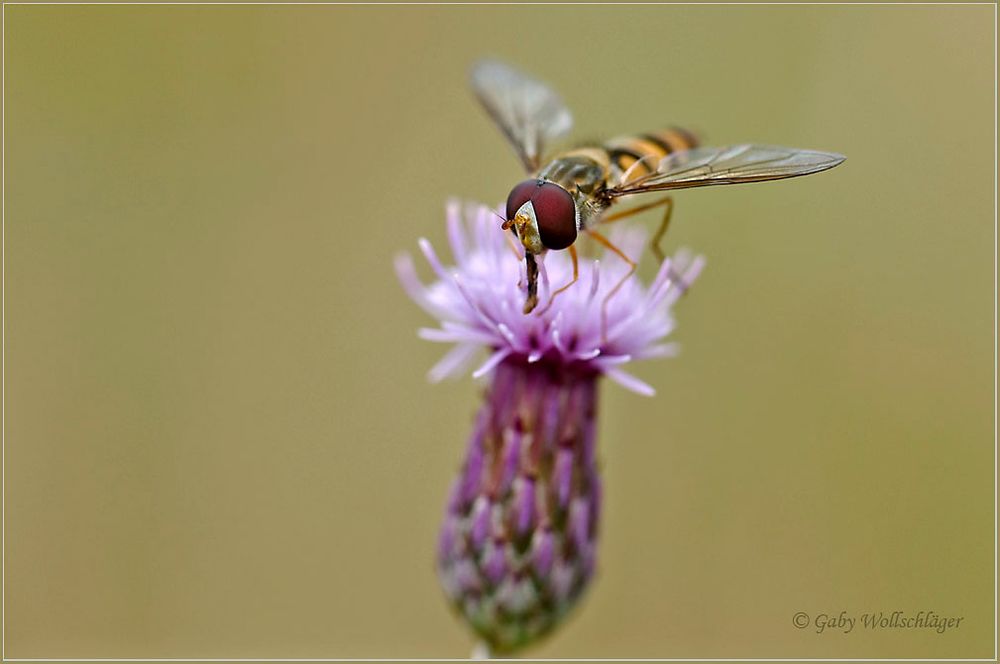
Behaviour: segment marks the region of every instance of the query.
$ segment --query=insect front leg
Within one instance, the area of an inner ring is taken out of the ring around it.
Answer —
[[[523,312],[526,316],[537,306],[538,300],[537,294],[538,272],[538,266],[534,255],[527,251],[525,257],[526,265],[527,291],[526,300],[523,308]]]

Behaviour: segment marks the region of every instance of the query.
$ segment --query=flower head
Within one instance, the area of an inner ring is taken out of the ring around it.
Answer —
[[[661,341],[671,330],[670,306],[699,273],[703,260],[682,255],[664,261],[652,283],[646,288],[621,259],[581,261],[579,282],[550,301],[553,288],[569,281],[572,269],[567,256],[550,252],[540,264],[539,308],[523,314],[525,276],[523,255],[500,229],[491,211],[482,206],[466,208],[464,219],[458,203],[448,205],[448,234],[456,265],[447,269],[425,239],[419,245],[439,279],[426,287],[418,280],[411,259],[402,255],[396,263],[400,279],[412,298],[440,322],[440,327],[419,331],[424,338],[456,345],[430,372],[433,380],[460,372],[478,350],[486,346],[492,354],[473,374],[491,378],[468,442],[465,459],[451,490],[439,539],[436,568],[449,601],[493,653],[509,653],[546,635],[565,617],[586,590],[595,567],[601,491],[596,452],[597,379],[603,374],[635,391],[652,395],[652,388],[620,369],[627,361],[670,355],[673,347]],[[624,229],[613,239],[626,255],[639,256],[646,238],[641,231]],[[607,301],[607,328],[602,321],[602,303],[617,286],[617,291]]]
[[[420,282],[408,255],[398,257],[396,267],[401,281],[412,299],[440,321],[440,327],[420,329],[422,339],[456,344],[430,372],[430,378],[435,381],[462,371],[482,347],[492,350],[491,356],[472,373],[476,378],[486,374],[507,358],[520,358],[530,364],[544,361],[602,374],[638,393],[652,396],[654,389],[621,369],[629,361],[673,355],[676,346],[661,342],[673,328],[670,307],[699,274],[705,261],[699,256],[692,259],[685,251],[664,261],[652,283],[646,288],[636,276],[629,277],[606,303],[606,328],[601,316],[605,298],[628,272],[629,266],[613,253],[604,261],[581,259],[579,281],[550,302],[551,292],[572,279],[571,261],[565,252],[551,252],[539,261],[540,277],[539,306],[533,314],[523,314],[525,271],[522,248],[500,229],[492,212],[485,206],[467,206],[463,219],[461,205],[451,201],[447,211],[448,238],[456,264],[446,268],[427,239],[420,239],[420,248],[439,279],[426,287]],[[621,229],[612,239],[627,255],[640,256],[647,236],[640,228]]]

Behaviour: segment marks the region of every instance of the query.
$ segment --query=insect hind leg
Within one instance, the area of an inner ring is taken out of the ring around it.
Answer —
[[[661,201],[666,208],[662,219],[660,225],[651,240],[650,245],[651,250],[657,258],[658,262],[662,263],[666,257],[662,247],[662,240],[669,226],[674,206],[672,197],[668,196]]]
[[[662,240],[669,226],[673,211],[674,204],[672,196],[667,196],[658,200],[606,216],[600,220],[601,224],[612,223],[661,206],[665,207],[664,215],[659,226],[650,241],[650,249],[661,264],[665,258],[665,254],[662,248]]]
[[[626,254],[603,235],[593,230],[587,230],[588,234],[600,244],[610,251],[618,256],[628,264],[629,268],[626,273],[605,296],[602,301],[601,310],[601,335],[602,343],[606,343],[608,330],[607,321],[607,309],[611,300],[626,282],[635,272],[637,268],[637,263],[628,257]]]

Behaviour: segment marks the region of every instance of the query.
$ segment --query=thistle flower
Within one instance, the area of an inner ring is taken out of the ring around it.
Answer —
[[[540,638],[558,624],[582,595],[594,571],[602,486],[596,463],[597,378],[604,375],[638,394],[653,395],[653,388],[622,369],[628,361],[671,356],[676,346],[661,341],[672,330],[671,306],[699,274],[704,261],[682,253],[663,262],[648,288],[633,274],[607,304],[607,328],[602,330],[601,309],[604,298],[626,274],[629,266],[611,254],[608,261],[581,260],[579,282],[547,304],[551,292],[571,278],[571,262],[561,253],[550,253],[540,263],[540,306],[533,314],[523,314],[525,276],[523,254],[500,230],[492,211],[482,206],[462,207],[453,201],[447,211],[448,236],[456,266],[446,268],[426,239],[418,243],[438,279],[425,287],[419,280],[409,256],[399,255],[395,265],[408,296],[439,321],[441,327],[420,329],[422,339],[456,344],[429,373],[433,382],[462,372],[482,348],[491,352],[472,376],[488,378],[485,399],[477,415],[460,473],[453,484],[439,538],[437,569],[446,597],[493,653],[507,653]],[[613,241],[629,255],[640,256],[646,237],[642,229],[621,229]]]

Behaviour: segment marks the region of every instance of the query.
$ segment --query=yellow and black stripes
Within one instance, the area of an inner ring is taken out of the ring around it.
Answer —
[[[689,132],[678,127],[645,134],[618,137],[605,142],[601,147],[607,152],[610,165],[621,174],[628,173],[628,180],[647,175],[653,172],[662,158],[672,153],[692,148],[697,145],[697,139]]]

